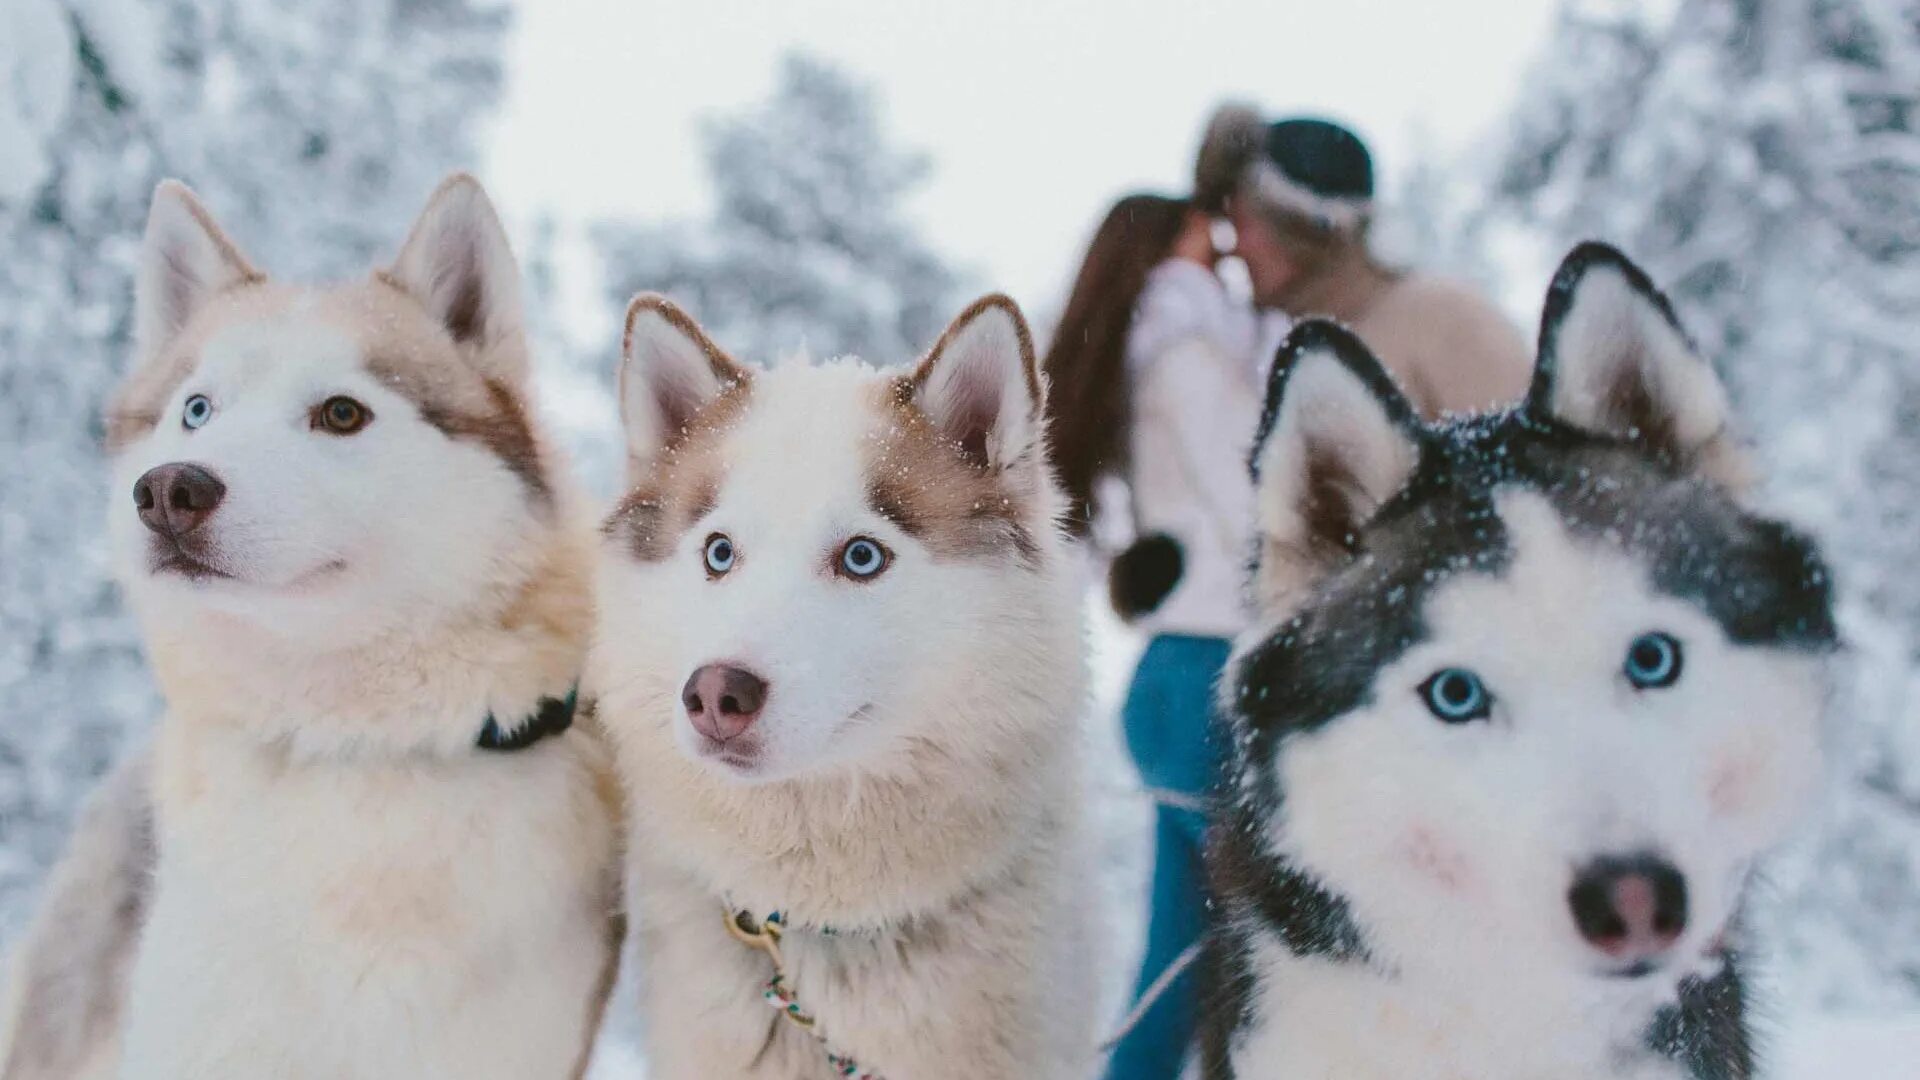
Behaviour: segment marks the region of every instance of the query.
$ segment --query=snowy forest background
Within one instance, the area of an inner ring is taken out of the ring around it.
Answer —
[[[1784,1015],[1920,1013],[1920,579],[1907,564],[1920,531],[1920,0],[1686,0],[1656,5],[1566,0],[1508,116],[1474,154],[1415,161],[1388,178],[1395,254],[1478,279],[1529,321],[1553,260],[1576,238],[1611,238],[1650,268],[1729,381],[1769,475],[1767,498],[1821,535],[1839,571],[1852,663],[1833,801],[1805,844],[1776,869],[1768,903]],[[502,98],[511,12],[471,0],[9,0],[0,43],[0,955],[20,928],[88,784],[151,725],[159,706],[103,561],[99,405],[120,371],[129,327],[129,272],[152,184],[163,175],[186,177],[261,265],[287,277],[353,274],[388,254],[442,173],[481,162],[485,123]],[[910,201],[935,164],[888,128],[881,94],[855,74],[795,55],[764,102],[714,116],[703,134],[713,207],[703,219],[533,220],[518,238],[543,357],[546,405],[576,442],[576,457],[602,491],[612,482],[611,339],[571,322],[565,297],[586,291],[612,312],[640,287],[675,294],[736,352],[765,358],[798,350],[903,359],[925,345],[969,293],[994,286],[939,252],[913,218]],[[1109,899],[1124,913],[1137,904],[1147,818],[1102,714]],[[1126,666],[1128,641],[1095,613],[1107,684]]]

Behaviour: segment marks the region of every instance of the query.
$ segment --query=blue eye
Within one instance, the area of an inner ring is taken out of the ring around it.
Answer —
[[[704,549],[704,560],[709,576],[716,578],[725,574],[732,569],[736,559],[736,552],[732,541],[726,535],[715,533],[707,539]]]
[[[1439,719],[1448,723],[1464,723],[1489,717],[1492,698],[1477,674],[1463,668],[1445,668],[1432,675],[1420,686],[1419,691],[1428,709]]]
[[[212,402],[206,395],[195,394],[186,400],[183,411],[183,426],[189,430],[195,430],[205,425],[211,418],[214,411]]]
[[[1630,644],[1623,665],[1623,671],[1629,682],[1637,689],[1655,689],[1670,686],[1678,680],[1683,666],[1683,654],[1680,642],[1669,634],[1656,631],[1641,635]]]
[[[885,569],[889,561],[889,555],[885,548],[876,541],[865,537],[856,537],[848,542],[842,549],[839,562],[841,572],[846,576],[856,579],[871,579]]]

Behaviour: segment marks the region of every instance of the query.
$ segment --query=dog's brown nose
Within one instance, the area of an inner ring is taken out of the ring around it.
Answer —
[[[226,489],[220,480],[200,466],[183,463],[169,463],[149,470],[135,482],[133,495],[140,519],[150,530],[176,540],[183,538],[201,526],[214,512],[222,501]]]
[[[730,665],[708,664],[696,670],[683,687],[682,702],[695,729],[704,735],[719,742],[731,740],[749,729],[757,719],[766,697],[768,687],[764,680],[748,671]]]
[[[1655,960],[1675,943],[1687,924],[1687,883],[1679,870],[1664,859],[1649,855],[1599,858],[1578,873],[1567,897],[1581,935],[1598,950],[1614,959],[1639,964]]]

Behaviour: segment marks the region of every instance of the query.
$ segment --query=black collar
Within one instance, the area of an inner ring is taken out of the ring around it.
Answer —
[[[571,689],[564,698],[543,698],[534,712],[511,729],[504,729],[490,713],[476,741],[477,748],[487,751],[509,752],[523,750],[550,736],[559,736],[572,726],[575,711],[577,691]]]

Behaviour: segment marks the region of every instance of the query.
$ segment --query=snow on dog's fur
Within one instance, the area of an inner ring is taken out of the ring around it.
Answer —
[[[148,767],[158,856],[128,993],[119,1074],[128,1077],[567,1077],[581,1070],[610,978],[614,824],[600,749],[579,729],[508,753],[475,745],[489,718],[508,731],[574,684],[591,624],[591,542],[548,449],[534,427],[516,268],[490,204],[473,180],[456,176],[436,191],[393,266],[359,283],[316,289],[276,283],[254,269],[185,188],[169,182],[156,191],[138,281],[135,367],[109,409],[112,549],[168,705]],[[30,1047],[44,1019],[29,1006],[15,1039]],[[54,914],[88,899],[55,885]]]
[[[605,523],[590,681],[632,805],[629,870],[650,1074],[666,1078],[830,1077],[824,1048],[761,1001],[771,961],[733,939],[722,925],[727,905],[759,917],[782,911],[790,926],[783,945],[791,988],[833,1050],[895,1080],[1072,1075],[1092,1058],[1077,872],[1078,722],[1084,691],[1080,611],[1041,445],[1042,391],[1026,327],[1010,300],[990,296],[962,314],[916,370],[881,372],[852,360],[751,370],[728,358],[671,303],[643,295],[628,310],[620,396],[630,444],[632,489]]]
[[[1749,1077],[1755,1064],[1741,973],[1742,903],[1757,859],[1786,836],[1817,781],[1828,662],[1836,646],[1826,575],[1811,543],[1736,501],[1739,473],[1722,388],[1644,275],[1610,247],[1586,244],[1567,258],[1548,296],[1535,383],[1526,404],[1501,414],[1424,427],[1361,342],[1329,323],[1303,324],[1278,360],[1256,463],[1261,549],[1255,584],[1264,617],[1238,644],[1222,693],[1237,732],[1236,773],[1209,856],[1219,903],[1206,954],[1209,992],[1202,1052],[1209,1078]]]

